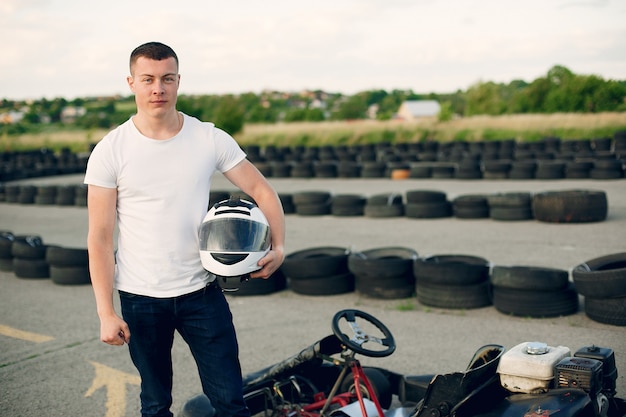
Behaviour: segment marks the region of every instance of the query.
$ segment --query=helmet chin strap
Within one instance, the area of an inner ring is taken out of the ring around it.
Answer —
[[[251,274],[247,273],[246,274],[239,276],[240,283],[247,282],[250,280],[250,275]],[[239,288],[222,288],[222,292],[235,292],[239,290]],[[236,278],[234,277],[230,277],[218,275],[215,275],[218,280],[220,277],[225,284],[227,282],[227,278]]]

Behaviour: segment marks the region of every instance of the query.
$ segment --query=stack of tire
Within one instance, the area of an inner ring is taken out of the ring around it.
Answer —
[[[364,216],[364,209],[367,199],[363,195],[357,194],[338,194],[333,197],[331,204],[331,214],[335,216]]]
[[[547,191],[534,194],[532,201],[533,212],[535,219],[545,222],[560,223],[571,223],[598,222],[606,219],[608,212],[608,204],[606,192],[597,190],[562,190],[560,191]]]
[[[468,194],[455,197],[452,201],[452,205],[453,215],[457,218],[462,219],[466,219],[489,218],[489,203],[487,198],[485,195],[477,194]]]
[[[495,220],[510,221],[526,220],[533,219],[532,202],[532,198],[530,192],[511,192],[509,193],[500,193],[492,194],[487,196],[489,207],[490,218]]]
[[[472,309],[491,305],[491,296],[489,279],[490,265],[486,259],[480,257],[467,255],[435,255],[417,259],[413,267],[414,274],[416,281],[416,295],[419,302],[424,305],[438,308],[461,309]]]
[[[405,209],[402,194],[392,193],[384,193],[373,195],[367,198],[364,208],[364,216],[372,218],[380,218],[403,217]]]
[[[91,283],[89,268],[88,252],[86,248],[71,248],[59,246],[49,245],[46,250],[45,259],[49,267],[49,275],[51,279],[55,284],[64,285],[83,285]]]
[[[11,252],[13,259],[13,272],[18,278],[33,279],[49,278],[49,266],[45,258],[46,257],[47,245],[44,244],[40,236],[34,235],[15,235],[11,245]]]
[[[302,192],[293,193],[292,198],[296,214],[305,216],[322,215],[326,215],[331,213],[332,194],[327,191],[304,191]]]
[[[52,205],[56,204],[57,192],[57,185],[41,185],[36,187],[36,193],[34,197],[34,204],[41,205]]]
[[[585,313],[590,319],[602,323],[620,326],[626,326],[626,253],[614,253],[589,260],[580,264],[573,268],[572,273],[575,288],[578,293],[584,296],[584,305]]]
[[[439,218],[450,217],[452,214],[452,204],[448,200],[445,192],[434,190],[410,190],[406,192],[406,197],[405,216],[409,218]]]
[[[579,297],[573,285],[569,280],[569,273],[565,270],[552,268],[532,266],[506,266],[496,265],[492,267],[490,278],[493,292],[493,304],[496,310],[504,314],[516,316],[536,318],[565,316],[577,313],[579,306]]]
[[[340,247],[331,246],[329,247],[315,247],[294,252],[287,255],[280,269],[286,278],[288,287],[295,293],[306,295],[329,295],[345,293],[354,291],[354,275],[348,270],[347,261],[350,250]]]
[[[411,248],[399,247],[380,247],[359,252],[355,251],[351,252],[348,258],[348,267],[355,279],[355,292],[368,297],[380,299],[398,299],[412,297],[415,291],[415,278],[413,274],[413,265],[418,256],[417,252]]]

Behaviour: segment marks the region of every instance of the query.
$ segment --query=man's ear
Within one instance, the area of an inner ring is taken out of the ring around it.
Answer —
[[[134,87],[134,80],[132,76],[127,76],[127,83],[131,91],[132,92],[134,93],[135,92]]]

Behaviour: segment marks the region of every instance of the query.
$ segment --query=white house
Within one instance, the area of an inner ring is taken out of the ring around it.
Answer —
[[[415,120],[420,118],[437,116],[442,108],[436,100],[407,100],[402,103],[397,113],[397,117],[404,120]]]

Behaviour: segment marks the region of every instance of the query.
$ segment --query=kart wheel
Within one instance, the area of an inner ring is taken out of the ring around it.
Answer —
[[[372,386],[377,399],[383,409],[387,409],[390,407],[392,400],[392,391],[390,382],[382,372],[374,368],[363,368],[364,373]],[[354,377],[351,372],[344,377],[340,387],[340,392],[348,392],[355,393]],[[360,384],[361,391],[365,399],[366,398],[371,399],[364,384]]]

